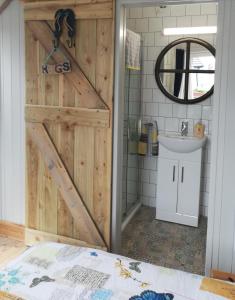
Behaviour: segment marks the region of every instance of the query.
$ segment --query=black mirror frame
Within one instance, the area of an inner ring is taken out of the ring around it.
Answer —
[[[187,45],[187,57],[189,57],[190,50],[190,46],[188,46],[192,43],[195,43],[200,45],[204,47],[215,57],[216,50],[215,49],[212,45],[205,41],[201,39],[195,38],[182,38],[174,41],[168,45],[162,50],[157,59],[155,67],[155,79],[159,88],[165,96],[177,103],[190,105],[191,104],[195,104],[201,102],[205,100],[213,94],[214,90],[214,84],[211,88],[207,93],[202,96],[195,99],[188,100],[188,96],[186,92],[185,94],[185,98],[181,99],[171,94],[167,91],[163,85],[161,80],[160,75],[164,73],[161,68],[161,63],[166,53],[172,48],[177,45],[182,43],[186,43]],[[189,67],[186,63],[186,72],[190,73],[189,71]],[[208,71],[203,73],[215,73],[215,71],[211,71],[211,72]],[[186,83],[188,87],[188,80],[186,80]],[[197,73],[202,73],[200,72],[194,72]]]

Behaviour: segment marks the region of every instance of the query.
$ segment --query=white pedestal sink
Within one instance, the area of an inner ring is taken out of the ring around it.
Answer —
[[[174,152],[183,153],[189,153],[194,151],[203,147],[206,141],[206,135],[202,138],[193,137],[189,136],[182,136],[179,134],[168,134],[164,135],[160,135],[159,138],[159,143],[166,147],[169,150]]]
[[[206,141],[206,137],[200,139],[195,137],[186,136],[182,136],[178,134],[166,134],[159,136],[159,149],[158,172],[156,207],[156,218],[162,220],[193,226],[198,226],[200,195],[202,148]]]

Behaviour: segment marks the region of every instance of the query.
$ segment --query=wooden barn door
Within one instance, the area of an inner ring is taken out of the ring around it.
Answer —
[[[52,240],[81,245],[91,245],[105,248],[110,246],[111,188],[112,119],[114,30],[114,5],[112,0],[60,0],[55,1],[24,1],[25,17],[26,59],[26,105],[25,109],[27,148],[27,190],[26,241],[29,245],[35,241],[46,240]],[[66,43],[67,35],[66,29],[64,31],[60,48],[64,54],[57,52],[53,55],[53,63],[61,62],[64,55],[70,60],[73,70],[69,73],[50,75],[42,74],[42,65],[46,57],[52,48],[52,33],[50,27],[53,27],[55,12],[61,8],[72,8],[76,16],[76,48],[68,48]]]

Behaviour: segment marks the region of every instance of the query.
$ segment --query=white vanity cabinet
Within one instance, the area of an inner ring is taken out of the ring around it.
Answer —
[[[170,151],[160,144],[158,166],[158,172],[156,214],[156,218],[162,220],[198,227],[200,192],[201,162],[202,156],[202,150],[201,148],[189,153],[179,153]]]

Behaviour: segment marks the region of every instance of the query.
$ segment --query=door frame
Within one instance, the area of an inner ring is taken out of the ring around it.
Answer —
[[[125,8],[139,6],[155,6],[163,4],[161,0],[118,0],[116,3],[116,23],[115,58],[114,102],[113,137],[113,171],[112,200],[112,251],[116,252],[120,252],[121,243],[122,203],[122,181],[123,143],[122,139],[123,133],[123,117],[124,108],[123,104],[124,94],[124,83],[123,74],[125,66],[124,60],[125,16]],[[217,190],[217,176],[216,171],[219,164],[217,160],[218,155],[219,139],[218,133],[219,131],[219,122],[221,118],[219,113],[221,106],[226,100],[220,92],[220,84],[223,75],[221,73],[223,40],[222,38],[226,30],[224,26],[225,13],[225,1],[221,0],[194,0],[184,1],[173,0],[169,1],[164,1],[164,5],[190,4],[199,3],[218,2],[219,5],[217,27],[217,38],[216,47],[217,51],[216,62],[217,67],[215,74],[215,89],[213,99],[213,119],[211,157],[210,184],[208,210],[207,246],[206,249],[206,262],[205,273],[208,275],[212,266],[215,267],[218,265],[218,254],[215,258],[213,255],[216,251],[217,243],[214,242],[214,239],[218,238],[218,233],[214,231],[216,220],[216,207],[221,206],[222,199],[214,201]]]

